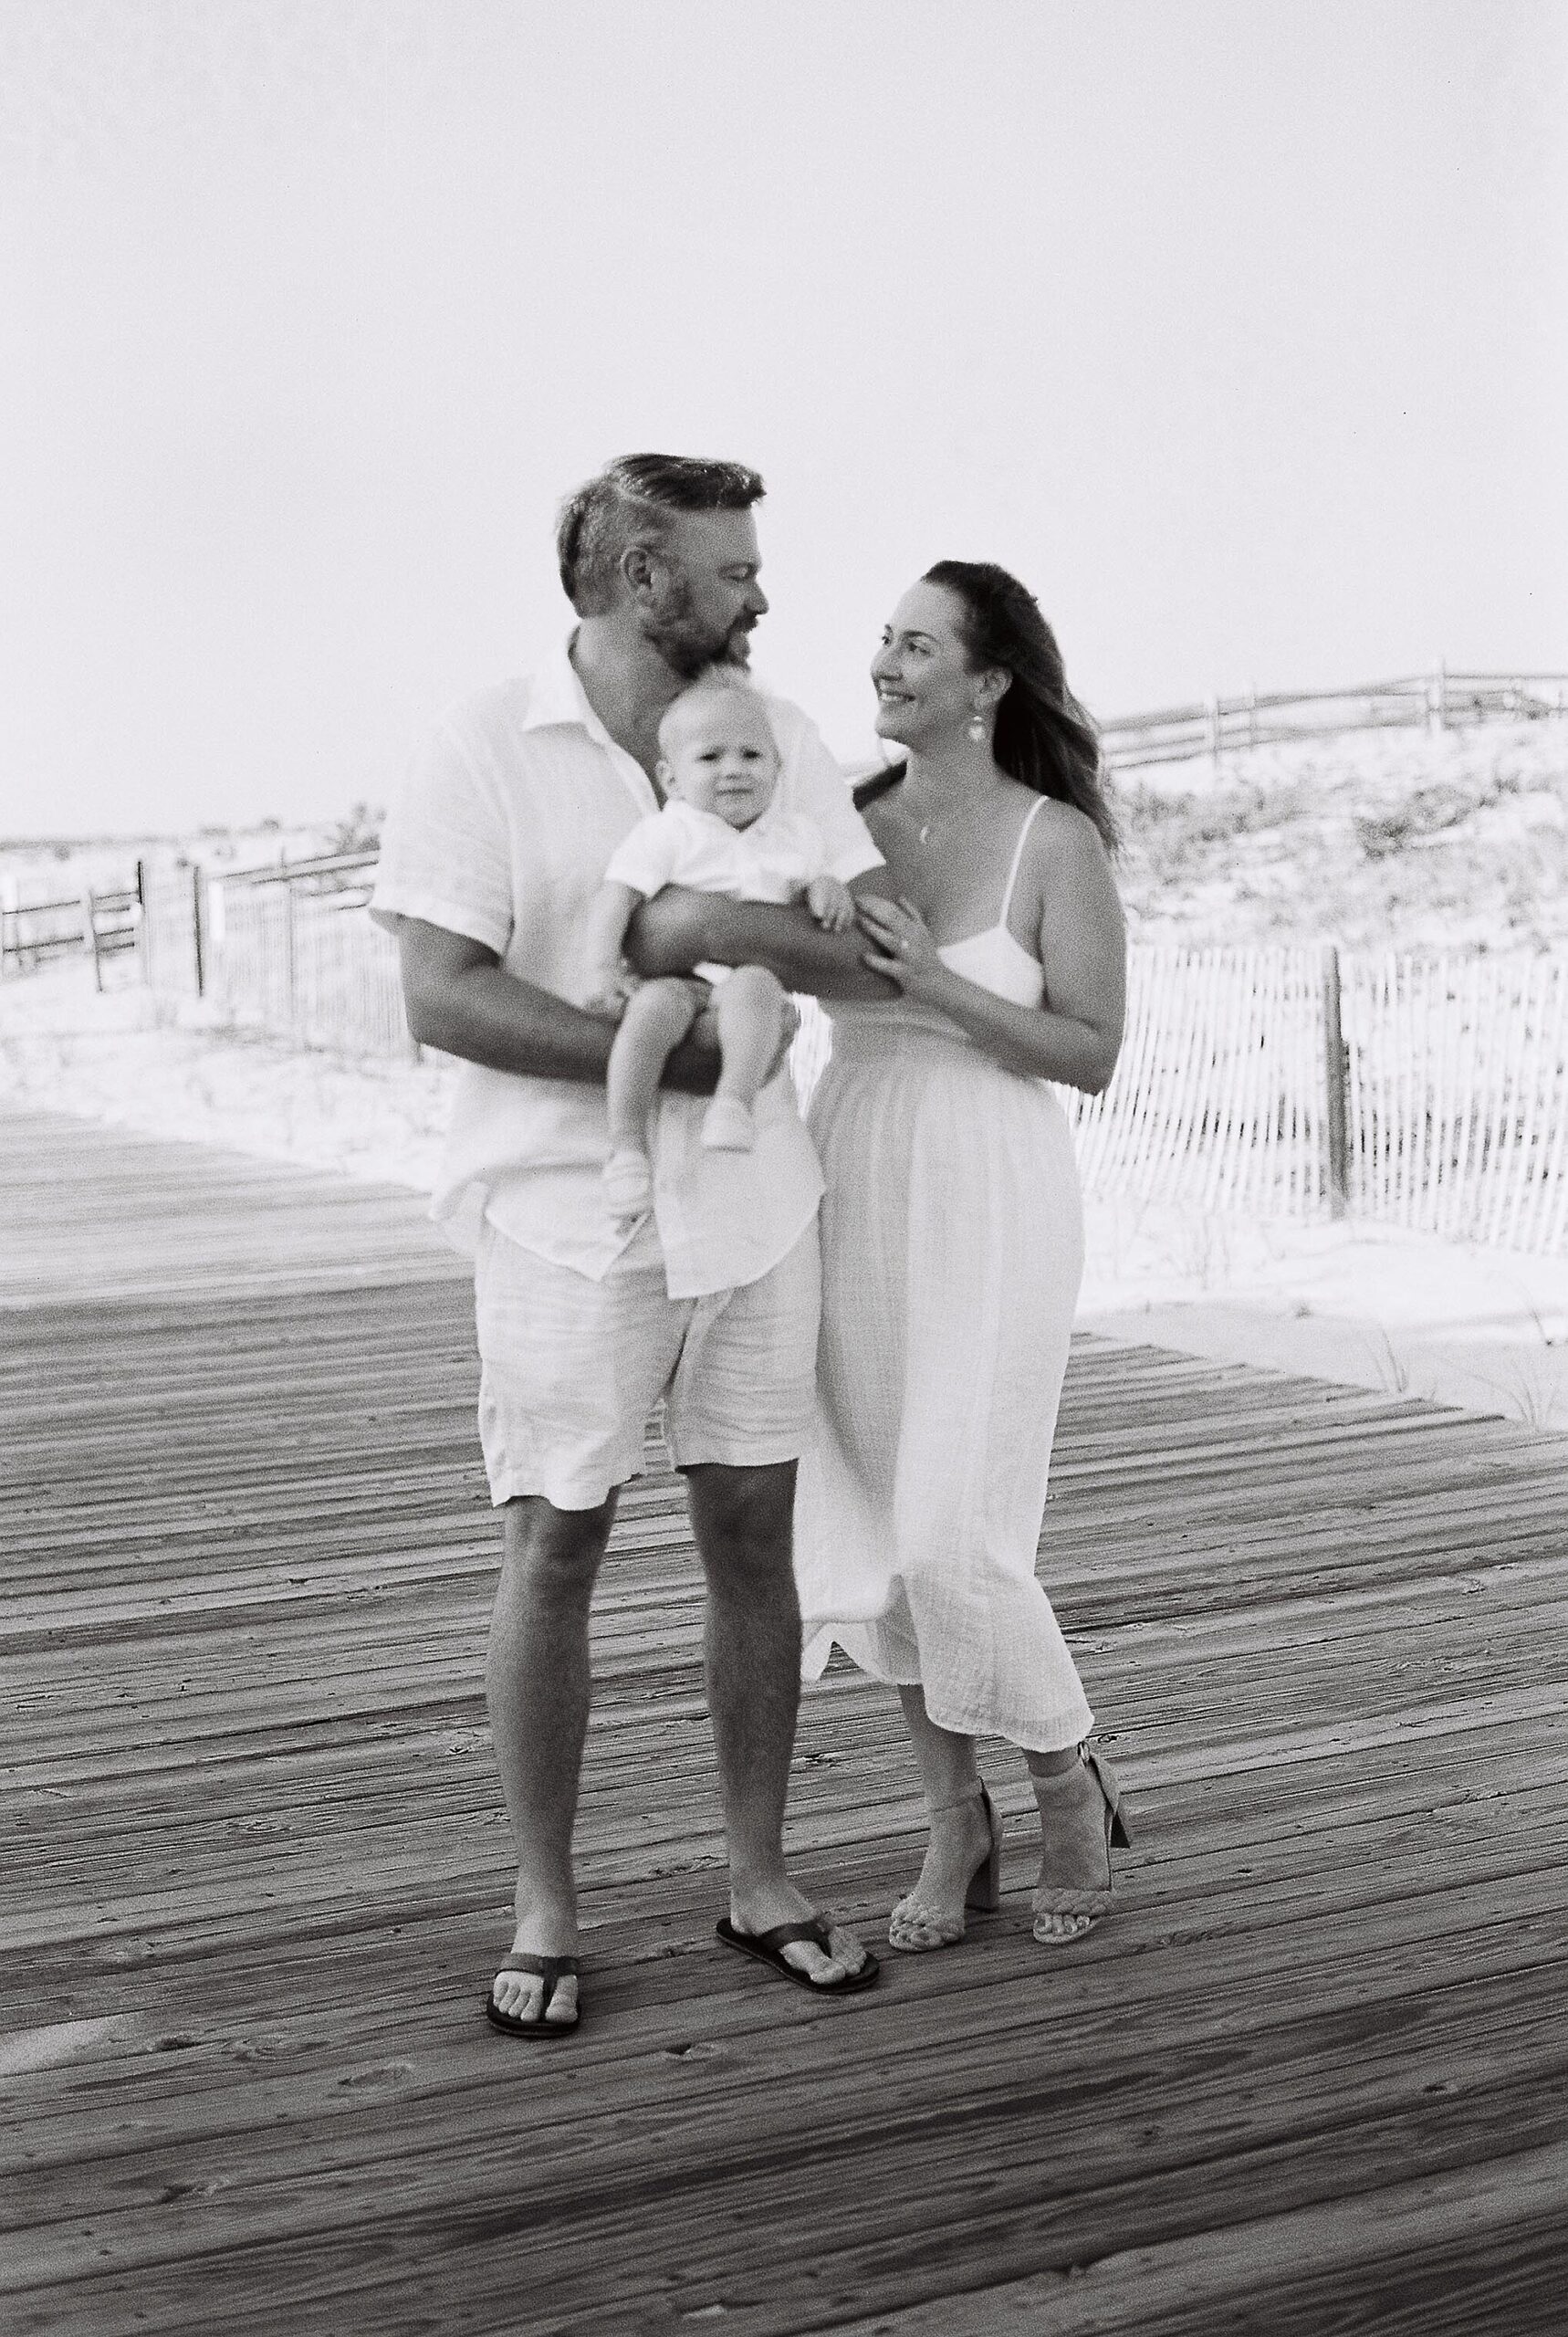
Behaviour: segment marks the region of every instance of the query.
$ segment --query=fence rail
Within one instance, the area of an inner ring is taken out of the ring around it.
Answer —
[[[136,885],[104,890],[89,889],[65,898],[0,907],[0,977],[27,972],[57,957],[85,950],[92,957],[96,986],[101,992],[105,960],[135,950],[140,940],[142,915],[141,866],[139,863]]]
[[[1483,675],[1451,673],[1441,664],[1430,674],[1318,692],[1247,694],[1239,697],[1214,697],[1200,702],[1108,720],[1101,728],[1106,760],[1113,768],[1127,769],[1354,731],[1403,728],[1444,730],[1490,721],[1560,718],[1568,712],[1568,675]]]
[[[395,945],[367,916],[364,883],[310,886],[307,880],[271,883],[228,879],[212,889],[208,921],[209,994],[238,1022],[270,1030],[308,1047],[335,1048],[349,1053],[390,1057],[414,1052],[404,1018]]]

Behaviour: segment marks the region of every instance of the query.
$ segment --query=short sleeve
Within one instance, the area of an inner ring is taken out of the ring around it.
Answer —
[[[768,699],[768,711],[781,750],[789,810],[816,825],[826,852],[825,871],[845,883],[883,864],[883,857],[853,803],[852,788],[817,729],[800,709],[786,701]]]
[[[604,881],[623,885],[647,897],[676,880],[676,869],[680,855],[680,841],[674,821],[657,814],[641,819],[618,845],[606,868]]]
[[[777,842],[790,863],[799,872],[802,882],[809,883],[821,875],[836,874],[821,829],[816,822],[797,812],[789,811],[783,814],[775,832]]]
[[[382,921],[408,916],[464,936],[504,955],[511,938],[513,923],[511,844],[507,823],[497,790],[464,738],[460,716],[444,719],[413,762],[385,827],[371,906],[372,915]]]

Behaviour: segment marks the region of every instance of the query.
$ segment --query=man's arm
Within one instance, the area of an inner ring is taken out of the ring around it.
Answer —
[[[495,1070],[602,1085],[616,1025],[502,970],[498,955],[482,943],[405,916],[396,925],[404,1001],[411,1032],[420,1043]],[[670,1054],[663,1084],[685,1093],[712,1094],[720,1066],[716,1047],[689,1036]]]
[[[623,955],[626,927],[643,894],[625,884],[606,879],[591,900],[584,918],[582,948],[582,984],[573,1001],[591,1011],[618,1015],[636,984],[625,969]]]
[[[626,954],[640,974],[685,973],[702,961],[727,965],[756,964],[768,968],[790,990],[837,1000],[886,1001],[897,995],[896,987],[865,967],[866,938],[856,929],[836,933],[819,927],[805,907],[757,905],[669,886],[636,911],[627,935]],[[891,896],[892,878],[883,865],[855,878],[849,888],[857,896],[872,892]]]

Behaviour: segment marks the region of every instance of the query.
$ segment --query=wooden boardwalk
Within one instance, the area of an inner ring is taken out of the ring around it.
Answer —
[[[570,2043],[528,2049],[491,2034],[478,2003],[507,1928],[509,1864],[479,1690],[496,1538],[476,1457],[468,1290],[410,1198],[57,1120],[0,1128],[4,1821],[0,2051],[6,2101],[0,2324],[16,2332],[394,2337],[400,2332],[883,2332],[885,2337],[1560,2330],[1568,2263],[1567,1442],[1397,1399],[1087,1341],[1074,1349],[1042,1560],[1141,1828],[1119,1916],[1055,1958],[1030,1940],[1028,1792],[1001,1746],[986,1762],[1010,1825],[1004,1908],[956,1953],[887,1961],[878,1991],[835,2005],[783,1987],[713,1944],[724,1883],[697,1660],[699,1597],[676,1487],[657,1475],[626,1496],[597,1612],[599,1688],[580,1820],[590,2013]],[[836,1671],[803,1707],[790,1839],[807,1885],[873,1935],[918,1860],[918,1808],[891,1697]]]

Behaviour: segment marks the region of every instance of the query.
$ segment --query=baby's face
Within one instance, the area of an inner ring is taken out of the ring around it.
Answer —
[[[663,756],[657,770],[666,791],[699,811],[713,813],[737,830],[747,828],[765,812],[774,794],[779,766],[777,749],[762,706],[742,691],[698,692],[674,707],[662,736]]]

